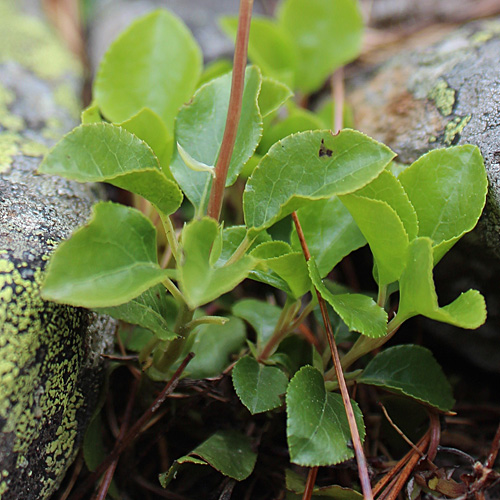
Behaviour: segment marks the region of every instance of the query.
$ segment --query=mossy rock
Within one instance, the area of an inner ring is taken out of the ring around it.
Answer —
[[[85,310],[47,302],[40,297],[40,289],[46,264],[53,249],[90,215],[90,206],[102,196],[99,188],[70,182],[66,180],[37,174],[36,170],[45,151],[77,121],[80,68],[44,23],[15,10],[20,3],[0,0],[0,499],[7,500],[46,499],[54,492],[77,453],[97,401],[105,372],[101,356],[112,344],[115,321]]]

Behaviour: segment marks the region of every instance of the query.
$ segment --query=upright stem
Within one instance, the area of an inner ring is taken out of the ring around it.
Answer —
[[[363,493],[364,500],[373,500],[373,495],[366,460],[364,453],[349,394],[343,373],[341,363],[328,314],[325,301],[317,289],[316,292],[331,352],[333,363],[349,425],[351,435],[358,466],[358,472]],[[293,212],[292,216],[303,251],[306,261],[309,261],[311,257],[299,220],[295,212]]]
[[[247,50],[253,4],[253,0],[240,0],[240,5],[238,26],[235,49],[231,89],[229,105],[225,129],[221,146],[215,169],[215,177],[212,185],[208,207],[208,215],[217,221],[219,218],[222,204],[225,185],[229,166],[233,151],[240,119],[244,85],[245,69],[247,61]]]

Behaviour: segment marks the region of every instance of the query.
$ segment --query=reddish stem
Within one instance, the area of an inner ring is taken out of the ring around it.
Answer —
[[[312,496],[315,483],[318,471],[318,467],[312,467],[309,471],[305,488],[303,495],[302,500],[310,500]]]
[[[329,344],[335,371],[339,386],[348,421],[358,467],[358,473],[364,497],[365,500],[372,500],[373,496],[371,486],[366,459],[363,449],[350,398],[341,365],[341,363],[332,328],[329,319],[325,301],[317,289],[316,292]],[[298,218],[296,212],[292,212],[292,216],[306,261],[310,260],[311,256]]]
[[[211,189],[207,214],[215,220],[219,219],[223,198],[226,179],[230,162],[232,156],[241,114],[242,99],[244,87],[245,69],[247,61],[247,56],[248,42],[253,4],[253,0],[240,0],[240,5],[238,25],[234,57],[232,80],[230,98],[225,128],[220,150],[215,167],[215,177]]]

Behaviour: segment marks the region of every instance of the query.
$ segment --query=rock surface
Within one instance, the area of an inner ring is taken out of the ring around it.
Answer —
[[[476,332],[463,331],[440,323],[427,324],[436,336],[481,367],[494,372],[500,372],[500,317],[498,283],[500,248],[500,103],[500,19],[469,23],[447,36],[440,43],[411,51],[401,50],[400,54],[376,70],[354,81],[349,99],[354,111],[356,127],[391,147],[399,156],[398,160],[407,165],[429,150],[457,144],[476,144],[480,149],[484,158],[490,185],[486,207],[477,228],[465,238],[436,268],[439,296],[443,305],[454,299],[461,292],[471,287],[477,288],[485,295],[488,308],[488,321]]]
[[[101,192],[94,186],[82,185],[58,178],[35,174],[46,149],[72,127],[78,118],[80,69],[71,56],[63,50],[54,34],[40,20],[15,11],[22,3],[0,0],[0,497],[4,500],[47,499],[56,489],[77,452],[98,397],[103,375],[103,366],[100,356],[110,345],[115,326],[114,321],[87,311],[42,301],[39,293],[44,269],[50,254],[57,244],[88,217],[92,203],[98,200]],[[38,2],[22,2],[35,13]]]

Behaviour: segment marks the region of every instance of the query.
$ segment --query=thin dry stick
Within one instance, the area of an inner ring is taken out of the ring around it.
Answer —
[[[302,500],[310,500],[312,496],[313,492],[313,490],[317,475],[318,471],[318,467],[312,467],[309,471]]]
[[[499,425],[492,443],[489,455],[485,465],[488,469],[492,469],[496,460],[499,451],[500,445],[500,425]]]
[[[187,365],[194,356],[194,353],[189,353],[156,399],[146,411],[136,422],[130,429],[122,440],[117,440],[114,448],[108,456],[82,483],[77,489],[72,497],[72,500],[79,500],[84,497],[87,491],[106,470],[111,464],[123,451],[138,435],[145,424],[158,409],[168,396],[177,387],[180,377]]]
[[[342,371],[340,359],[335,341],[333,331],[329,319],[325,301],[317,289],[316,291],[317,297],[326,331],[336,375],[347,417],[358,466],[358,473],[364,497],[365,500],[372,500],[373,496],[371,486],[366,459],[363,450],[359,433],[344,376]],[[311,256],[299,221],[295,211],[292,216],[306,261],[310,260]]]
[[[343,121],[344,101],[345,97],[344,82],[344,74],[343,67],[339,67],[333,74],[331,78],[332,95],[334,104],[334,112],[333,116],[334,132],[337,133],[343,128]]]
[[[131,390],[131,394],[128,400],[118,438],[119,441],[123,439],[129,427],[130,421],[139,383],[138,379],[134,379]],[[115,472],[120,457],[117,457],[108,468],[104,476],[99,489],[95,497],[96,500],[105,500]]]
[[[253,3],[253,0],[240,0],[240,5],[238,27],[235,49],[231,89],[228,111],[224,133],[219,154],[215,168],[215,177],[211,189],[208,207],[208,215],[217,221],[220,215],[226,179],[230,162],[232,156],[241,114],[242,99],[244,87],[245,69],[247,61],[247,56],[248,42]]]

